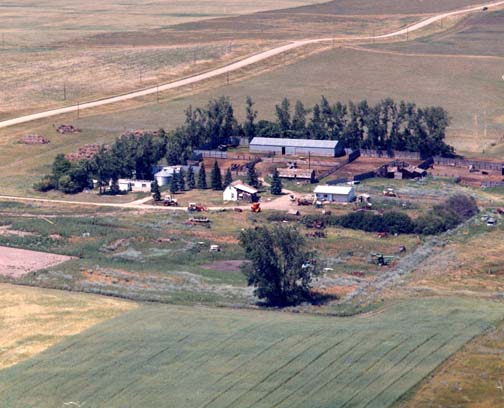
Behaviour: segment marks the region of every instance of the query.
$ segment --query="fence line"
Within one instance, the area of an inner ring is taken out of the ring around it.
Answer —
[[[493,162],[473,160],[467,159],[456,159],[446,158],[435,156],[434,159],[434,164],[442,166],[447,166],[461,168],[468,168],[472,165],[474,169],[483,170],[494,170],[501,171],[504,166],[504,163]]]

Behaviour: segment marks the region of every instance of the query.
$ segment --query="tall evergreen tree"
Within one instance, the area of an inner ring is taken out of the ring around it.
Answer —
[[[185,191],[186,189],[186,176],[185,172],[183,168],[181,168],[179,174],[178,180],[179,186],[179,190],[181,191]]]
[[[306,129],[306,114],[307,112],[302,102],[298,100],[296,103],[293,117],[292,122],[292,129],[294,136],[302,138],[305,137]]]
[[[223,188],[225,188],[230,185],[233,181],[233,179],[231,171],[229,167],[228,166],[227,172],[226,170],[224,181]]]
[[[205,168],[204,163],[202,163],[200,169],[198,177],[198,183],[197,185],[198,189],[207,189],[206,171]]]
[[[171,179],[170,186],[170,192],[173,194],[177,193],[179,190],[179,180],[178,182],[179,177],[178,173],[174,172]]]
[[[244,124],[243,129],[245,136],[249,141],[253,139],[256,135],[257,127],[255,121],[257,117],[258,112],[254,108],[254,103],[251,97],[249,95],[246,99],[246,119]]]
[[[223,189],[222,180],[222,175],[217,161],[215,161],[211,173],[211,186],[213,190],[221,190]]]
[[[154,201],[158,202],[159,201],[161,200],[161,194],[160,190],[159,185],[156,179],[151,183],[151,190]]]
[[[281,137],[288,137],[292,126],[291,122],[290,103],[288,99],[284,98],[280,105],[276,105],[275,109],[276,109],[277,122],[281,133]]]
[[[194,189],[196,186],[194,171],[192,166],[189,166],[189,169],[187,175],[187,189],[190,190]]]
[[[259,186],[259,181],[257,173],[255,168],[255,164],[253,163],[249,163],[247,167],[247,183],[251,186],[258,188]]]
[[[270,191],[272,195],[281,195],[283,186],[282,187],[282,182],[280,178],[279,173],[277,168],[275,168],[273,173],[270,187]]]

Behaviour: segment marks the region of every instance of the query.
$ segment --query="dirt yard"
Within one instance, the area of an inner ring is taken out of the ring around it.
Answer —
[[[74,258],[67,256],[59,255],[27,250],[5,247],[1,246],[0,249],[0,275],[12,277],[16,278],[37,270],[51,267]]]
[[[435,165],[433,169],[429,170],[432,175],[442,177],[451,177],[456,178],[460,176],[461,184],[470,186],[475,187],[480,187],[482,182],[500,182],[504,178],[499,171],[491,170],[485,172],[489,174],[484,174],[480,171],[473,172],[469,172],[468,168]]]

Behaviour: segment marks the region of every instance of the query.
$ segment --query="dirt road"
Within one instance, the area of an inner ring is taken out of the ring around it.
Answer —
[[[203,73],[169,83],[117,96],[56,109],[20,117],[0,122],[0,128],[4,128],[15,125],[72,112],[79,110],[94,108],[128,100],[178,88],[199,82],[232,72],[268,59],[291,50],[307,45],[312,44],[338,40],[355,41],[378,39],[386,39],[403,35],[419,30],[445,18],[457,15],[465,14],[480,11],[484,8],[490,8],[497,7],[504,4],[504,0],[445,13],[431,17],[400,30],[391,33],[375,36],[362,36],[339,38],[325,38],[301,40],[297,41],[263,52],[257,54],[226,66]]]

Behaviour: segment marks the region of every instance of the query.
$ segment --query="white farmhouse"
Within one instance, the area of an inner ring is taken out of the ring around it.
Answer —
[[[343,202],[352,202],[355,198],[355,189],[351,186],[336,186],[324,185],[320,185],[315,188],[314,193],[318,201]]]
[[[223,193],[223,201],[236,201],[240,200],[257,201],[257,196],[258,190],[253,187],[248,185],[244,183],[240,180],[236,180],[236,181],[227,186]]]

